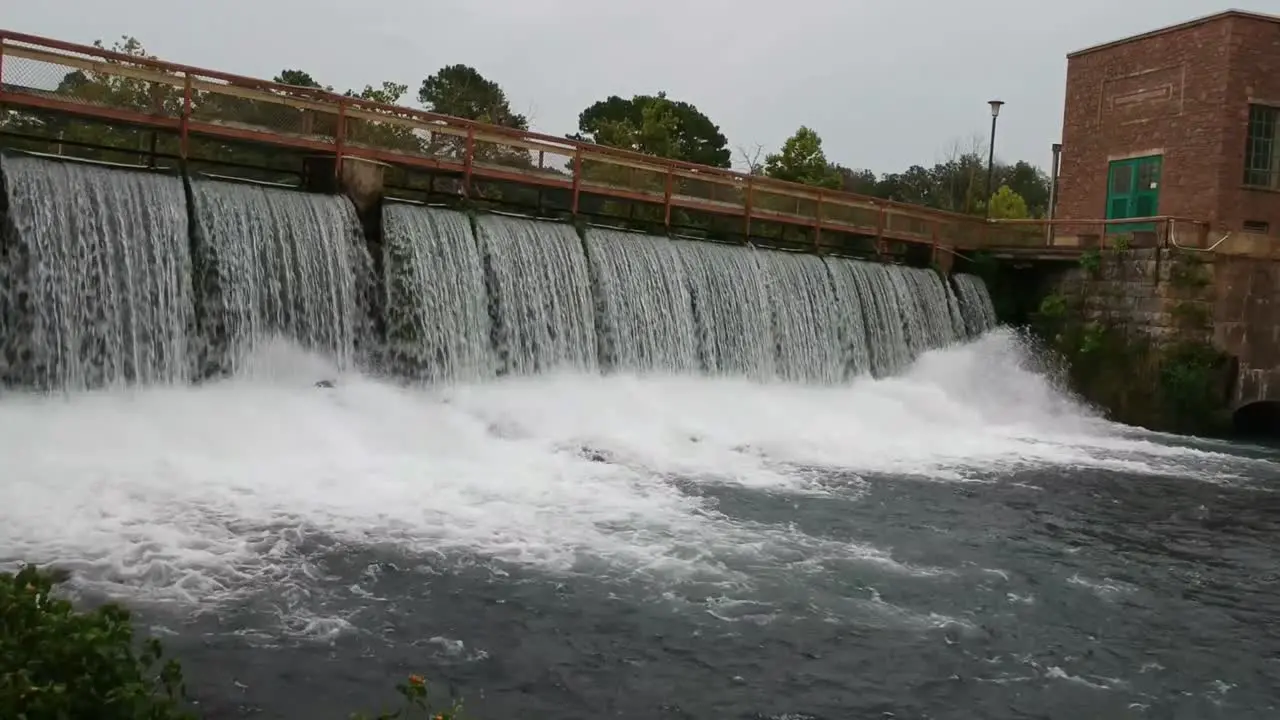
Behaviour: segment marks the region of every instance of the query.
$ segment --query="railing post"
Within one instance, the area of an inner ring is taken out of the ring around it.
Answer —
[[[348,104],[346,100],[339,100],[338,105],[337,127],[335,133],[335,176],[341,185],[347,129],[347,117],[346,112]]]
[[[184,72],[183,107],[180,120],[180,157],[185,162],[189,156],[189,126],[193,101],[192,95],[193,89],[193,82],[190,72]]]
[[[571,213],[575,218],[578,215],[583,161],[581,146],[576,146],[573,162]]]
[[[884,243],[884,232],[886,228],[887,220],[887,206],[883,204],[878,204],[876,236],[876,253],[882,260],[886,253],[886,249]]]
[[[664,228],[669,231],[671,224],[671,213],[672,209],[671,202],[673,193],[674,179],[674,167],[668,164],[665,178],[664,199]]]
[[[820,253],[821,243],[821,234],[823,221],[824,203],[824,194],[822,190],[818,190],[815,217],[813,228],[814,230],[814,251]]]
[[[754,191],[754,177],[748,177],[747,181],[745,203],[744,226],[744,241],[749,242],[751,235],[751,229],[753,209]]]
[[[471,123],[468,127],[464,155],[464,173],[462,189],[463,198],[469,198],[471,193],[471,183],[474,164],[475,136],[475,125]]]

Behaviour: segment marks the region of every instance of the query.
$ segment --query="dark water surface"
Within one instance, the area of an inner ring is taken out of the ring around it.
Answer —
[[[1280,712],[1280,561],[1280,502],[1272,476],[1231,484],[1090,470],[1024,471],[965,484],[898,477],[848,478],[858,493],[802,498],[699,483],[684,488],[714,498],[723,514],[747,523],[790,524],[803,535],[884,550],[894,561],[798,555],[789,565],[743,568],[753,580],[737,590],[695,580],[673,585],[637,576],[545,575],[477,560],[406,555],[387,548],[341,546],[317,534],[299,545],[316,558],[313,592],[264,598],[179,625],[169,643],[187,665],[191,688],[212,717],[339,717],[338,709],[374,708],[396,679],[415,671],[463,696],[475,718],[626,718],[1269,718]],[[328,639],[287,639],[276,629],[290,617],[346,615],[353,628]]]

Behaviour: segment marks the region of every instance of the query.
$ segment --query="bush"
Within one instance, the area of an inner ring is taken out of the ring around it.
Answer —
[[[28,565],[16,574],[0,573],[0,717],[31,720],[92,718],[96,720],[164,720],[194,717],[181,709],[183,686],[180,665],[171,660],[161,664],[162,650],[156,639],[136,644],[128,610],[110,603],[89,612],[76,612],[69,601],[54,596],[53,589],[60,576]]]
[[[76,611],[69,601],[54,596],[54,588],[66,575],[28,565],[16,574],[0,572],[0,718],[30,720],[195,720],[195,716],[183,709],[184,688],[181,668],[174,659],[161,663],[162,647],[155,638],[136,643],[129,611],[113,603],[87,612]],[[428,687],[423,677],[415,675],[396,687],[406,707],[374,716],[352,715],[353,720],[394,720],[421,716],[433,720],[461,720],[461,702],[456,702],[447,710],[433,712],[428,702]]]

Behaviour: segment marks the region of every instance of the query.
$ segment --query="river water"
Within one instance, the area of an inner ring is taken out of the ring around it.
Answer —
[[[972,343],[927,353],[898,377],[829,388],[707,377],[575,373],[501,379],[432,389],[412,389],[340,371],[288,342],[264,345],[242,376],[197,387],[97,391],[62,397],[11,396],[0,404],[0,558],[53,562],[72,569],[79,594],[124,598],[184,662],[191,691],[209,717],[334,718],[392,700],[391,685],[411,672],[424,674],[441,693],[456,692],[476,718],[1276,718],[1280,689],[1277,467],[1269,450],[1152,435],[1101,422],[1056,391],[1015,336],[999,329]],[[312,387],[320,377],[338,379],[333,389]]]
[[[338,718],[394,700],[393,684],[420,673],[441,693],[461,696],[474,718],[1012,719],[1146,718],[1243,720],[1280,717],[1279,468],[1273,450],[1150,434],[1105,422],[1057,389],[1035,354],[996,320],[981,280],[894,265],[669,239],[388,202],[379,244],[366,243],[352,206],[340,197],[5,155],[0,266],[0,566],[50,562],[73,572],[69,589],[84,601],[120,600],[183,661],[192,697],[207,718]]]

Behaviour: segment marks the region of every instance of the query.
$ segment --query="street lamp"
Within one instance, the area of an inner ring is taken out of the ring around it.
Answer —
[[[987,200],[985,204],[985,214],[986,218],[990,219],[990,201],[994,194],[993,183],[994,159],[994,147],[997,121],[1001,107],[1005,103],[1000,100],[991,100],[989,103],[992,117],[989,147],[989,155],[986,186],[987,192]]]

